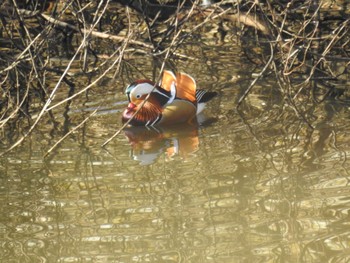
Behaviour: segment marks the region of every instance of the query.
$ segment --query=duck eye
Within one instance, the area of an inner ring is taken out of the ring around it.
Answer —
[[[136,96],[137,99],[141,98],[141,96],[142,95],[138,94]]]

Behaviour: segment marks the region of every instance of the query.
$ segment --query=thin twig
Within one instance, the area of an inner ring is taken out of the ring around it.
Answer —
[[[112,136],[101,145],[101,147],[104,147],[117,136],[124,130],[138,113],[147,101],[151,93],[150,92],[138,109],[127,122],[124,123],[121,128],[116,131]],[[166,62],[170,55],[171,49],[175,44],[176,39],[180,36],[181,30],[178,30],[177,34],[173,37],[172,41],[167,50],[167,52],[161,66],[160,71],[159,77],[155,83],[158,83],[159,83],[162,74],[161,74],[164,70]],[[155,84],[153,88],[154,90],[156,86],[156,84]]]
[[[84,123],[85,123],[94,115],[95,115],[99,108],[97,108],[87,117],[79,124],[72,129],[68,132],[60,139],[45,153],[44,158],[52,152],[61,142],[71,134],[81,127]]]
[[[117,66],[117,70],[120,66],[120,64],[122,61],[124,51],[127,46],[128,42],[128,38],[126,38],[125,42],[118,50],[114,52],[113,56],[118,53],[119,53],[118,57],[103,73],[99,75],[99,77],[87,86],[81,90],[77,92],[71,96],[55,104],[47,109],[47,111],[49,111],[67,102],[68,101],[73,99],[81,94],[85,92],[94,86],[104,77],[105,77],[108,72],[115,68],[115,65],[118,64]]]
[[[32,132],[41,119],[44,114],[46,113],[48,108],[53,100],[54,97],[64,78],[65,78],[75,59],[85,45],[86,42],[88,38],[93,30],[94,27],[98,24],[101,17],[91,26],[90,30],[86,30],[83,38],[78,48],[66,67],[65,71],[63,72],[47,100],[45,104],[38,115],[35,121],[31,126],[27,132],[9,148],[0,154],[0,156],[1,156],[10,151],[22,143]]]
[[[98,31],[85,29],[81,29],[68,23],[58,20],[49,16],[45,14],[41,14],[42,17],[49,22],[64,28],[68,28],[77,32],[81,32],[85,34],[88,33],[92,36],[95,37],[106,39],[115,40],[113,41],[124,42],[126,39],[131,44],[137,45],[152,50],[153,46],[149,44],[140,41],[129,39],[129,37],[125,37],[103,33]]]
[[[270,51],[271,51],[269,60],[268,61],[265,65],[263,69],[258,73],[256,78],[252,81],[250,85],[245,92],[240,98],[238,101],[236,108],[237,110],[243,101],[248,95],[254,86],[255,84],[263,75],[273,60],[274,56],[273,44],[271,42],[270,44]]]

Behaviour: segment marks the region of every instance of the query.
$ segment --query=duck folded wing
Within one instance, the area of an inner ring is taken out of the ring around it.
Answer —
[[[176,77],[173,72],[166,70],[164,70],[163,73],[162,78],[160,84],[161,87],[165,90],[169,92],[170,92],[175,88],[176,84]]]
[[[195,104],[196,104],[196,83],[194,79],[189,75],[185,73],[177,73],[176,76],[173,72],[166,70],[163,73],[162,79],[160,85],[163,89],[171,93],[174,98],[185,100],[189,101]]]
[[[177,73],[176,76],[176,96],[177,98],[187,100],[195,104],[196,104],[197,100],[196,99],[196,83],[194,79],[189,75],[184,73]]]
[[[165,108],[164,109],[162,113],[162,118],[159,122],[159,124],[165,124],[169,125],[177,123],[185,122],[189,122],[190,121],[195,117],[196,113],[196,107],[191,102],[184,100],[174,100],[174,102],[169,105]]]

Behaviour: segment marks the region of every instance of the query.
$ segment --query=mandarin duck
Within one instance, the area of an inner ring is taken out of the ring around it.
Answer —
[[[184,73],[178,73],[175,75],[172,71],[165,70],[159,85],[149,80],[138,80],[128,86],[126,90],[126,94],[128,98],[129,103],[122,116],[122,120],[124,123],[128,121],[131,126],[143,126],[166,125],[170,125],[183,122],[190,122],[204,109],[205,103],[217,95],[217,92],[210,92],[202,90],[197,90],[196,82],[192,77]]]

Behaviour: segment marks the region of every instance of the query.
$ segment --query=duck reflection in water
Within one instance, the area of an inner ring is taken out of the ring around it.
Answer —
[[[178,125],[166,127],[129,127],[124,130],[124,133],[128,140],[132,148],[131,151],[131,155],[134,160],[139,161],[140,165],[148,165],[154,163],[159,157],[164,156],[166,161],[170,161],[178,156],[183,159],[187,159],[199,149],[199,128],[210,124],[216,120],[212,118],[213,119],[206,119],[199,122],[185,123]],[[198,120],[205,116],[198,116]]]

